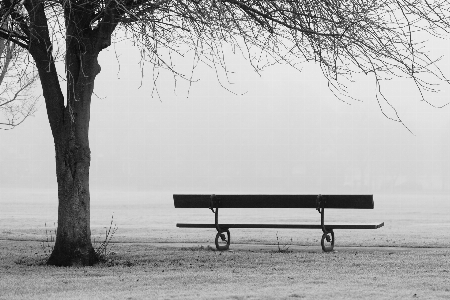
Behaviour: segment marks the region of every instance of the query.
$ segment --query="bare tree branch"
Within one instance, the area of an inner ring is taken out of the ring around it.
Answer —
[[[39,97],[30,95],[30,91],[37,78],[37,74],[32,63],[27,63],[25,58],[27,54],[23,48],[19,48],[15,45],[21,45],[12,39],[6,39],[0,38],[0,107],[3,117],[0,122],[0,129],[11,129],[22,123],[26,118],[34,113],[36,108],[36,103]],[[2,29],[8,28],[8,23],[6,19],[2,25]]]
[[[26,66],[24,67],[25,64],[21,62],[22,57],[19,52],[13,50],[11,45],[7,45],[3,48],[6,55],[2,56],[2,70],[0,76],[0,110],[4,116],[0,120],[0,129],[11,129],[21,124],[24,120],[35,112],[37,102],[40,97],[32,94],[32,89],[38,77],[32,65]],[[4,39],[0,44],[5,44]]]
[[[150,9],[144,6],[144,0],[135,6],[128,6],[119,25],[143,50],[148,60],[156,66],[168,69],[181,78],[189,80],[193,77],[180,73],[169,61],[173,55],[185,56],[187,48],[204,63],[214,68],[221,66],[226,72],[226,63],[221,53],[224,44],[231,45],[243,53],[258,73],[265,66],[283,62],[296,68],[303,61],[314,61],[318,63],[334,92],[342,100],[352,98],[347,92],[347,83],[360,73],[374,75],[378,99],[383,99],[392,109],[393,119],[402,123],[398,113],[382,92],[382,82],[393,77],[405,77],[414,82],[423,101],[435,107],[442,107],[448,104],[434,105],[426,97],[424,92],[436,92],[438,84],[449,84],[449,80],[439,67],[439,61],[430,57],[424,42],[428,35],[448,39],[450,12],[450,2],[442,0],[433,2],[420,0],[347,1],[327,0],[280,1],[224,0],[194,1],[173,0],[169,1],[146,1],[154,5]],[[265,53],[265,61],[261,61],[261,52]]]

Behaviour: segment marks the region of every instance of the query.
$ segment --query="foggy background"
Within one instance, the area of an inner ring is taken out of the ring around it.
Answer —
[[[199,80],[191,85],[182,80],[175,81],[170,73],[161,71],[157,82],[158,94],[154,90],[152,65],[139,66],[139,51],[124,42],[100,54],[101,73],[97,76],[91,110],[90,143],[92,153],[90,190],[161,191],[173,193],[321,193],[428,194],[433,193],[450,194],[450,106],[438,110],[420,101],[419,94],[412,83],[401,79],[384,82],[385,93],[412,134],[402,124],[388,120],[383,114],[375,98],[376,89],[372,75],[357,77],[357,82],[349,86],[351,95],[363,101],[349,100],[345,103],[336,98],[329,90],[318,65],[304,63],[302,73],[286,65],[269,67],[259,75],[238,54],[227,59],[229,69],[233,72],[228,83],[224,73],[199,65],[194,72],[194,78]],[[15,129],[1,132],[0,163],[0,188],[43,189],[57,190],[53,142],[43,99],[37,113]],[[439,94],[426,96],[428,100],[438,106],[450,101],[448,85]],[[192,67],[192,58],[177,61],[177,66],[189,73]],[[449,41],[434,47],[437,53],[448,51]],[[443,71],[448,73],[449,64],[445,63]],[[393,116],[392,111],[386,110],[387,115]]]

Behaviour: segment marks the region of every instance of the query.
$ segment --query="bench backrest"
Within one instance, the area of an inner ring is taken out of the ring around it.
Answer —
[[[317,199],[318,195],[215,195],[214,199],[218,204],[218,208],[317,208]],[[374,209],[373,195],[322,195],[322,201],[325,201],[324,208],[330,208],[353,209]],[[209,208],[211,205],[211,195],[203,194],[173,194],[175,208]]]

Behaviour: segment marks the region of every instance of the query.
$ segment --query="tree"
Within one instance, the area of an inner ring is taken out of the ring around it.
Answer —
[[[0,108],[4,118],[0,119],[0,128],[6,130],[11,129],[21,124],[26,118],[34,113],[38,97],[34,97],[28,93],[36,80],[37,76],[31,63],[25,61],[21,61],[21,54],[23,50],[11,41],[7,39],[0,38]],[[2,24],[3,29],[7,29],[8,23],[6,22]]]
[[[47,264],[56,265],[90,265],[98,261],[90,239],[90,206],[89,183],[90,150],[88,137],[91,99],[93,93],[95,77],[101,70],[97,60],[100,52],[109,46],[115,38],[128,38],[141,49],[142,57],[158,68],[168,68],[176,78],[193,79],[188,75],[179,73],[170,60],[173,55],[183,56],[188,52],[193,53],[194,59],[193,66],[202,61],[214,68],[221,67],[226,71],[226,66],[222,51],[224,45],[231,45],[246,56],[257,72],[270,64],[284,62],[296,68],[303,61],[315,61],[319,65],[331,88],[344,101],[346,96],[345,82],[358,73],[373,74],[377,87],[385,77],[403,76],[412,80],[421,92],[434,87],[427,83],[447,82],[437,64],[422,46],[422,34],[443,35],[449,27],[449,5],[447,1],[403,0],[366,1],[362,0],[303,0],[299,1],[281,0],[129,0],[2,0],[0,10],[3,26],[0,30],[0,37],[8,43],[12,43],[28,52],[38,72],[55,147],[59,205],[56,244]],[[59,56],[64,57],[67,89],[64,96],[55,63]],[[383,112],[385,104],[389,105],[380,90],[378,101]],[[396,121],[402,122],[394,110]]]

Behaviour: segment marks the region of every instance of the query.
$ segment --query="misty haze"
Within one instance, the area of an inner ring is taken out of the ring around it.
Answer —
[[[132,252],[127,247],[134,247],[147,255],[148,247],[156,247],[146,261],[159,275],[172,269],[155,265],[175,260],[180,264],[174,276],[182,276],[190,265],[183,258],[164,256],[174,247],[217,260],[219,254],[207,247],[213,244],[215,230],[194,230],[175,228],[177,222],[213,222],[214,215],[207,209],[174,209],[172,194],[374,194],[374,210],[337,210],[326,212],[329,222],[385,222],[385,227],[372,231],[340,231],[337,236],[338,250],[331,259],[360,260],[353,271],[363,270],[368,281],[380,280],[369,276],[370,266],[364,269],[365,256],[361,258],[361,251],[374,252],[387,270],[394,263],[402,264],[403,255],[410,255],[409,249],[436,248],[440,255],[448,257],[450,216],[450,106],[435,108],[424,102],[411,82],[398,78],[383,83],[383,91],[403,122],[396,122],[395,111],[385,102],[379,104],[375,98],[376,88],[372,75],[358,75],[355,83],[349,83],[349,94],[355,98],[338,98],[327,88],[327,82],[316,65],[305,63],[300,72],[286,65],[270,66],[259,75],[241,56],[228,53],[228,75],[200,65],[195,69],[193,83],[174,78],[171,73],[162,71],[156,81],[151,66],[140,67],[138,51],[125,42],[100,53],[99,60],[102,69],[96,80],[92,101],[89,139],[92,159],[90,164],[91,226],[93,239],[102,240],[112,218],[119,228],[113,239],[119,255]],[[57,224],[58,202],[54,144],[43,98],[36,113],[15,129],[1,132],[0,163],[0,242],[23,241],[22,252],[31,257],[37,253],[34,246],[39,248]],[[267,261],[266,253],[271,257],[279,239],[299,253],[311,256],[311,261],[330,258],[313,256],[320,252],[320,230],[243,230],[233,230],[233,240],[239,250],[222,255],[253,254],[252,245],[267,247],[259,261]],[[311,223],[320,221],[320,215],[314,210],[298,209],[223,209],[220,222],[263,223]],[[426,264],[438,282],[448,280],[447,261]],[[449,86],[443,86],[440,93],[425,95],[432,105],[441,106],[449,102]],[[449,50],[449,42],[430,45],[438,54]],[[182,70],[192,70],[192,60],[174,61]],[[311,285],[328,287],[326,279],[316,278]],[[304,258],[299,264],[295,255],[295,266],[303,268],[310,258]],[[124,269],[111,269],[111,280]],[[128,276],[135,284],[144,274]],[[235,278],[251,278],[253,265],[250,272]],[[443,64],[447,72],[450,68],[447,57]],[[116,291],[121,296],[130,296],[124,291]],[[327,270],[328,262],[323,262],[322,271]],[[62,75],[65,66],[57,65]],[[128,261],[119,267],[133,265]],[[434,260],[433,251],[427,259]],[[409,297],[417,292],[412,288]],[[412,287],[418,282],[408,281]]]

